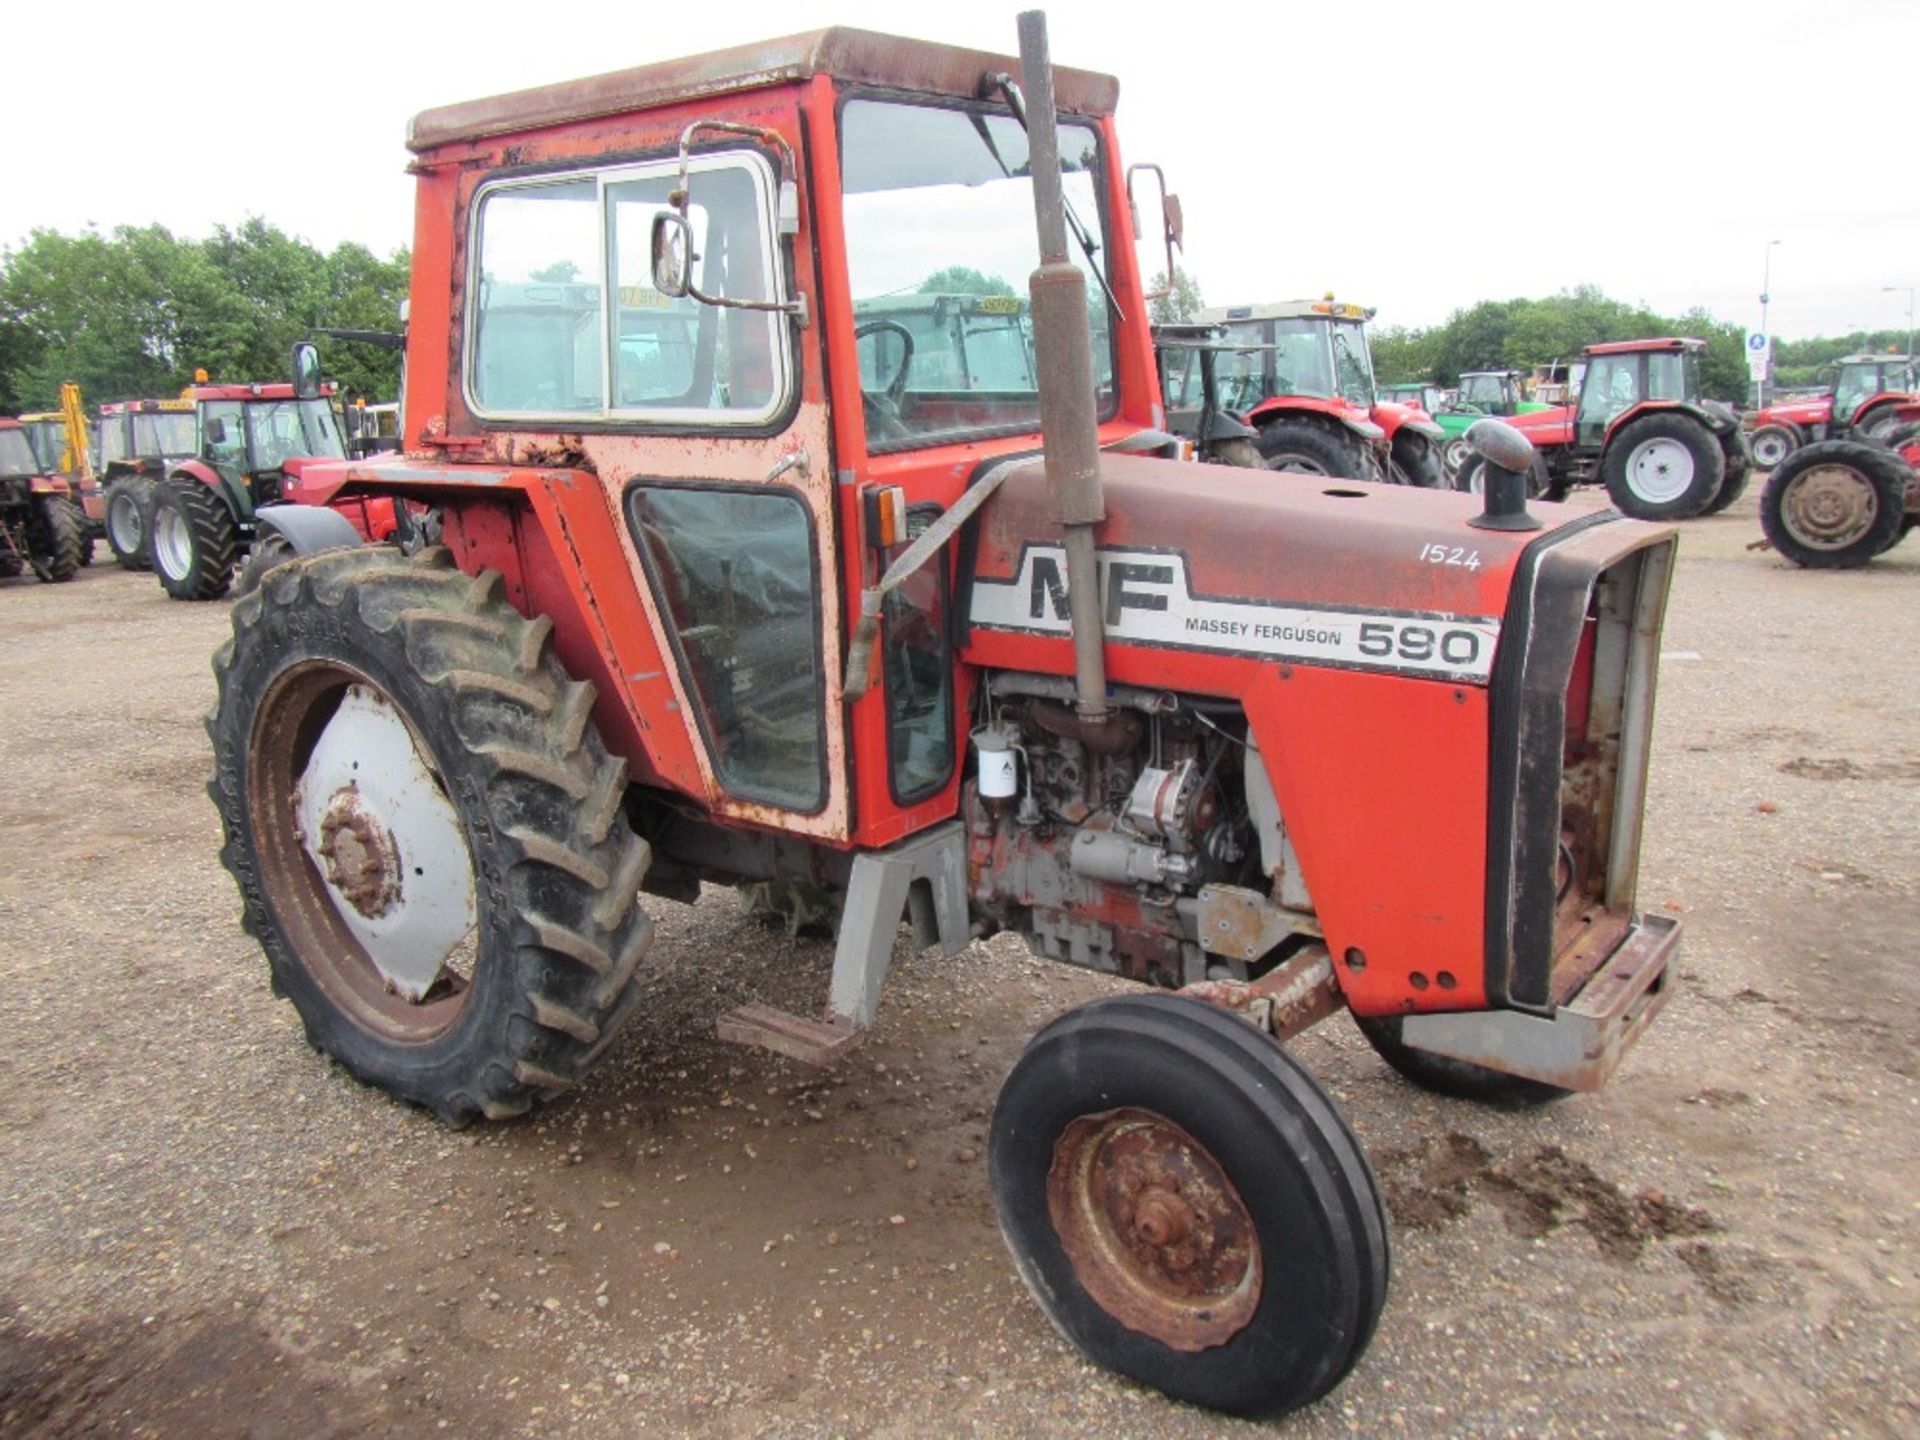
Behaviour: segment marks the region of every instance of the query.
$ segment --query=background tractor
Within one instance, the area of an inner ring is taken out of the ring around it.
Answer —
[[[1791,562],[1806,568],[1857,568],[1900,542],[1920,523],[1920,400],[1900,400],[1892,408],[1892,421],[1873,441],[1819,440],[1791,452],[1771,473],[1761,499],[1761,520],[1768,542]]]
[[[0,578],[19,576],[29,569],[43,582],[69,581],[81,565],[82,523],[65,478],[48,473],[36,456],[25,428],[15,419],[0,419]]]
[[[1201,321],[1224,326],[1228,337],[1252,346],[1238,361],[1222,355],[1219,363],[1223,402],[1257,428],[1256,446],[1269,467],[1310,474],[1384,480],[1430,488],[1444,485],[1443,432],[1423,410],[1379,400],[1364,324],[1372,312],[1364,307],[1328,300],[1211,308],[1202,312]]]
[[[1533,443],[1536,453],[1529,484],[1534,492],[1558,500],[1574,485],[1602,483],[1621,512],[1648,520],[1679,520],[1724,509],[1744,490],[1751,463],[1737,419],[1731,409],[1700,397],[1699,358],[1705,342],[1684,337],[1604,343],[1585,348],[1585,375],[1574,404],[1514,416],[1510,423]],[[1456,489],[1479,490],[1483,463],[1470,458],[1453,477]]]
[[[177,399],[128,401],[100,405],[96,473],[103,487],[106,538],[120,566],[141,571],[151,567],[150,532],[155,489],[174,463],[194,456],[197,446],[194,404],[190,394]]]
[[[402,455],[301,467],[302,500],[378,497],[431,508],[446,542],[404,559],[319,508],[285,531],[298,554],[232,606],[233,637],[214,657],[213,796],[247,928],[313,1043],[357,1077],[456,1123],[513,1117],[583,1081],[659,981],[642,893],[690,901],[704,884],[802,883],[832,898],[839,921],[826,1003],[814,1016],[750,1004],[718,1018],[721,1037],[830,1065],[873,1023],[902,922],[961,966],[973,938],[1007,929],[1044,956],[1135,980],[1142,989],[1068,1012],[1033,1039],[1005,1082],[988,1133],[989,1184],[1014,1265],[1057,1328],[1094,1360],[1191,1402],[1254,1415],[1310,1403],[1335,1387],[1365,1351],[1386,1299],[1390,1245],[1380,1189],[1340,1109],[1280,1042],[1343,1008],[1400,1071],[1436,1090],[1528,1101],[1599,1087],[1664,1002],[1679,927],[1636,906],[1636,866],[1672,530],[1524,503],[1525,442],[1494,425],[1486,503],[1442,491],[1335,483],[1262,484],[1171,456],[1114,118],[1115,80],[1049,65],[1041,16],[1021,16],[1022,59],[836,28],[422,113],[408,131],[418,198]],[[995,279],[1031,261],[1032,386],[915,389],[905,343],[876,302],[965,268]],[[531,307],[537,271],[582,302]]]
[[[1190,442],[1196,459],[1246,468],[1264,468],[1265,462],[1255,445],[1259,432],[1240,414],[1228,409],[1223,401],[1219,367],[1224,355],[1229,363],[1244,368],[1250,355],[1257,355],[1262,347],[1250,347],[1227,340],[1224,326],[1186,322],[1170,322],[1153,327],[1155,351],[1169,429]]]
[[[71,502],[79,509],[81,522],[81,565],[91,565],[96,540],[105,533],[105,497],[92,469],[91,453],[94,448],[78,385],[67,383],[61,386],[62,409],[58,411],[22,414],[19,418],[44,474],[58,475],[68,483]]]
[[[1519,371],[1515,370],[1462,371],[1452,402],[1432,411],[1432,418],[1443,432],[1443,460],[1448,476],[1456,474],[1471,452],[1464,435],[1475,421],[1486,416],[1504,417],[1542,411],[1550,407],[1523,398]]]
[[[1897,406],[1920,398],[1920,370],[1912,357],[1855,353],[1837,361],[1831,383],[1825,394],[1778,403],[1753,412],[1747,421],[1751,429],[1750,444],[1755,464],[1769,471],[1802,446],[1817,441],[1861,437],[1880,440],[1898,424]]]

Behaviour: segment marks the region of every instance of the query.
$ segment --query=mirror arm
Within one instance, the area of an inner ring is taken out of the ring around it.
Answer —
[[[691,146],[696,133],[709,131],[743,136],[778,150],[783,170],[778,183],[776,229],[783,238],[798,233],[797,161],[793,149],[783,136],[773,129],[720,120],[704,119],[691,122],[680,135],[678,184],[666,197],[670,206],[689,219]],[[699,302],[714,307],[787,314],[801,330],[810,325],[810,308],[804,292],[787,301],[760,301],[723,298],[704,293],[692,280],[692,262],[698,258],[689,245],[687,295]]]

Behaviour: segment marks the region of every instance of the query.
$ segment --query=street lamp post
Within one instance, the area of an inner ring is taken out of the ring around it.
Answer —
[[[1757,402],[1762,408],[1768,403],[1768,384],[1771,378],[1772,364],[1771,348],[1772,337],[1768,327],[1768,309],[1770,302],[1770,272],[1771,250],[1782,242],[1777,239],[1767,241],[1763,254],[1763,285],[1759,298],[1761,306],[1760,319],[1760,333],[1767,338],[1767,357],[1761,373],[1756,382]]]
[[[1907,293],[1909,301],[1908,312],[1909,323],[1906,353],[1907,358],[1910,362],[1914,356],[1915,324],[1915,302],[1916,290],[1920,290],[1920,286],[1882,286],[1882,293]]]

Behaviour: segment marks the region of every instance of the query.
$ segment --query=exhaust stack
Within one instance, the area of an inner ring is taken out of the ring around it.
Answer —
[[[1041,263],[1029,279],[1045,465],[1056,517],[1064,531],[1070,629],[1074,642],[1077,710],[1088,721],[1104,721],[1107,716],[1104,640],[1094,529],[1104,518],[1085,276],[1068,258],[1053,82],[1044,11],[1020,13],[1018,23],[1024,94],[1028,109],[1029,170],[1032,178]]]

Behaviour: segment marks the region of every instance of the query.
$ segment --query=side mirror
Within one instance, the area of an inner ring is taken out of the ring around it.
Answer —
[[[312,343],[302,341],[293,346],[292,359],[293,390],[297,399],[314,399],[320,396],[320,361],[316,347]]]
[[[692,229],[687,217],[677,209],[658,212],[652,221],[651,240],[652,277],[655,289],[669,298],[684,298],[689,294],[693,250]]]
[[[1182,211],[1177,197],[1167,193],[1164,171],[1156,163],[1141,163],[1127,167],[1127,188],[1136,242],[1149,238],[1144,232],[1140,217],[1141,207],[1134,191],[1135,176],[1148,171],[1154,176],[1159,193],[1160,233],[1159,240],[1165,251],[1165,287],[1146,294],[1144,298],[1151,301],[1163,298],[1171,293],[1174,281],[1175,266],[1173,252],[1176,247],[1183,248],[1182,240],[1184,227]]]

